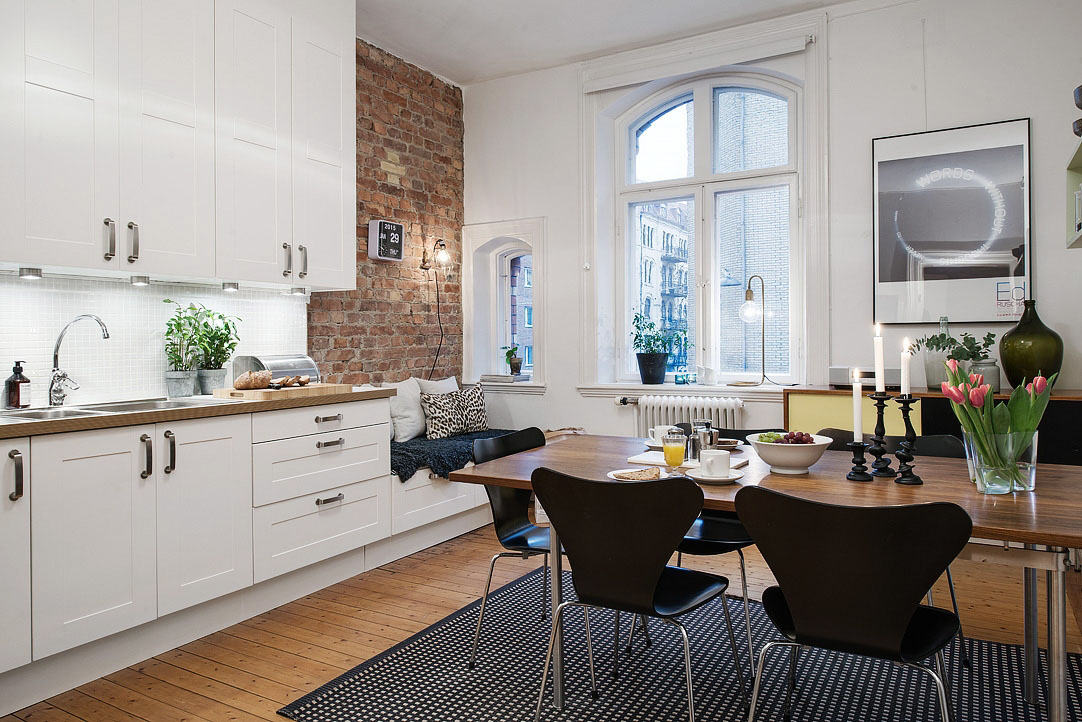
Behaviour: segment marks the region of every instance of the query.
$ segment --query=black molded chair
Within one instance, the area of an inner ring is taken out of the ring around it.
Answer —
[[[691,480],[683,476],[643,482],[616,482],[585,480],[540,467],[532,475],[533,487],[559,536],[572,567],[574,585],[578,600],[561,604],[555,613],[534,721],[540,718],[553,644],[567,606],[582,606],[586,615],[587,646],[593,694],[597,696],[589,623],[589,608],[605,608],[658,618],[678,629],[683,641],[690,721],[695,721],[690,645],[686,629],[676,618],[720,596],[742,696],[745,692],[742,669],[737,659],[736,643],[724,594],[729,582],[725,577],[666,565],[669,558],[703,505],[703,491]]]
[[[489,498],[496,535],[502,547],[507,550],[493,556],[483,596],[469,661],[469,668],[474,669],[481,630],[491,586],[495,563],[499,558],[510,557],[528,558],[540,554],[544,555],[544,578],[541,613],[542,619],[546,616],[549,576],[548,555],[550,551],[549,529],[534,524],[529,520],[528,511],[532,494],[531,490],[486,485],[485,489]],[[474,440],[473,460],[478,464],[546,445],[545,435],[539,428],[531,427],[498,437]]]
[[[965,458],[965,448],[960,438],[946,434],[917,436],[915,443],[916,453],[920,456],[943,458]],[[827,448],[831,450],[850,451],[846,445],[852,437],[852,432],[835,428],[827,428],[819,431],[819,435],[830,437],[835,441]],[[967,641],[960,623],[958,634],[961,651],[961,663],[968,669],[971,665]],[[960,617],[956,593],[950,567],[945,571],[954,614]],[[884,436],[884,445],[889,455],[893,454],[904,440],[905,436]],[[864,435],[865,442],[869,440],[869,435]]]
[[[920,604],[930,587],[968,542],[973,526],[968,514],[956,504],[939,502],[905,506],[873,507],[838,506],[801,499],[756,486],[743,487],[735,498],[736,509],[779,584],[766,590],[762,598],[765,611],[785,639],[768,642],[760,651],[748,722],[753,722],[766,654],[775,647],[789,647],[791,679],[796,648],[808,646],[883,659],[920,670],[933,677],[944,722],[952,719],[943,650],[958,631],[958,616],[946,610]],[[791,684],[787,689],[785,716],[789,717]],[[933,657],[935,670],[923,665]]]

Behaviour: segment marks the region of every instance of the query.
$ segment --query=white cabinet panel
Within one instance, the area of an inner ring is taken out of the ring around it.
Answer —
[[[216,192],[217,276],[224,279],[276,283],[294,283],[291,192],[290,21],[287,11],[278,3],[267,0],[220,0],[215,7]]]
[[[122,0],[120,11],[120,90],[121,102],[120,179],[121,217],[119,252],[123,269],[142,274],[151,273],[187,277],[214,277],[215,267],[214,206],[214,9],[212,0],[191,0],[179,3],[168,0]],[[139,241],[138,256],[134,247],[136,233]]]
[[[11,198],[5,205],[5,229],[0,237],[1,260],[98,269],[119,268],[119,258],[107,259],[109,229],[103,220],[118,218],[118,6],[116,0],[35,0],[31,2],[7,2],[0,6],[0,24],[3,30],[4,60],[0,93],[4,104],[3,143],[11,151],[0,165],[0,185]]]
[[[27,437],[0,442],[0,673],[28,663],[31,659],[30,506],[31,501],[30,466],[30,443]]]
[[[252,585],[251,415],[218,417],[156,424],[155,435],[159,472],[157,476],[157,548],[158,612],[161,616]]]
[[[33,657],[38,659],[149,621],[156,616],[157,588],[155,570],[156,515],[154,459],[148,459],[148,444],[153,444],[154,426],[140,426],[33,437],[31,472],[34,483],[34,503],[31,510],[32,566]]]
[[[355,51],[352,33],[342,33],[340,28],[328,28],[302,16],[293,18],[292,48],[293,184],[293,233],[297,254],[297,283],[317,288],[356,288],[356,203],[355,146],[356,140]]]
[[[389,403],[387,399],[369,400],[263,412],[253,415],[253,442],[262,442],[370,425],[390,423]]]
[[[398,534],[449,517],[477,506],[475,490],[476,485],[450,481],[441,477],[433,478],[429,469],[423,467],[408,480],[399,480],[397,476],[392,476],[392,534]]]

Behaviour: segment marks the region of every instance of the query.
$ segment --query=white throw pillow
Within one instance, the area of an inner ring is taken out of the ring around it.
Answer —
[[[420,393],[436,395],[452,393],[459,390],[459,386],[456,377],[452,376],[447,378],[436,381],[421,379],[416,379],[419,385]]]
[[[393,383],[384,383],[383,387],[391,387],[397,389],[397,395],[389,398],[392,427],[392,438],[398,442],[404,442],[424,435],[426,431],[426,421],[420,398],[421,390],[417,379],[411,377],[401,382]]]

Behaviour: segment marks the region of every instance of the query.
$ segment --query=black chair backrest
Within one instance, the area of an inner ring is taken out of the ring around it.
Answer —
[[[973,525],[967,513],[957,504],[941,502],[905,506],[871,507],[839,506],[801,499],[756,486],[743,487],[734,500],[741,522],[747,528],[778,582],[792,614],[798,643],[890,659],[899,660],[902,638],[911,619],[924,596],[969,540]]]
[[[701,509],[704,496],[697,484],[683,476],[650,481],[598,481],[582,479],[541,467],[532,473],[533,488],[556,530],[571,564],[576,595],[582,602],[635,613],[654,614],[654,593],[666,564]]]
[[[946,434],[917,436],[915,443],[915,455],[920,456],[946,458],[965,458],[965,451],[963,443],[959,438]],[[828,448],[832,450],[848,451],[846,444],[852,440],[852,431],[834,428],[827,428],[819,431],[818,435],[826,436],[835,440]],[[901,442],[905,440],[905,436],[885,436],[884,445],[888,453],[893,454],[900,446]],[[865,434],[865,441],[870,443],[870,437]]]
[[[485,489],[489,497],[497,538],[501,541],[531,525],[528,514],[532,492],[528,490],[486,485]],[[473,452],[474,460],[477,464],[546,445],[546,440],[543,432],[538,427],[531,427],[498,437],[474,440]]]

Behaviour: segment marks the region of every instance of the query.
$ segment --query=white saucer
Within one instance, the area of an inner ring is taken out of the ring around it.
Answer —
[[[644,470],[644,467],[632,467],[634,468],[620,469],[608,472],[606,476],[612,480],[621,481],[628,481],[630,480],[617,478],[614,474],[621,473],[639,471]],[[660,478],[666,478],[671,475],[662,468]]]
[[[707,476],[697,469],[692,468],[685,471],[684,474],[698,482],[705,484],[716,484],[721,485],[733,483],[737,480],[743,477],[743,473],[736,470],[730,470],[729,476],[725,477],[721,477]]]
[[[651,441],[645,441],[644,443],[646,447],[650,450],[659,451],[663,451],[663,444],[659,444]]]

